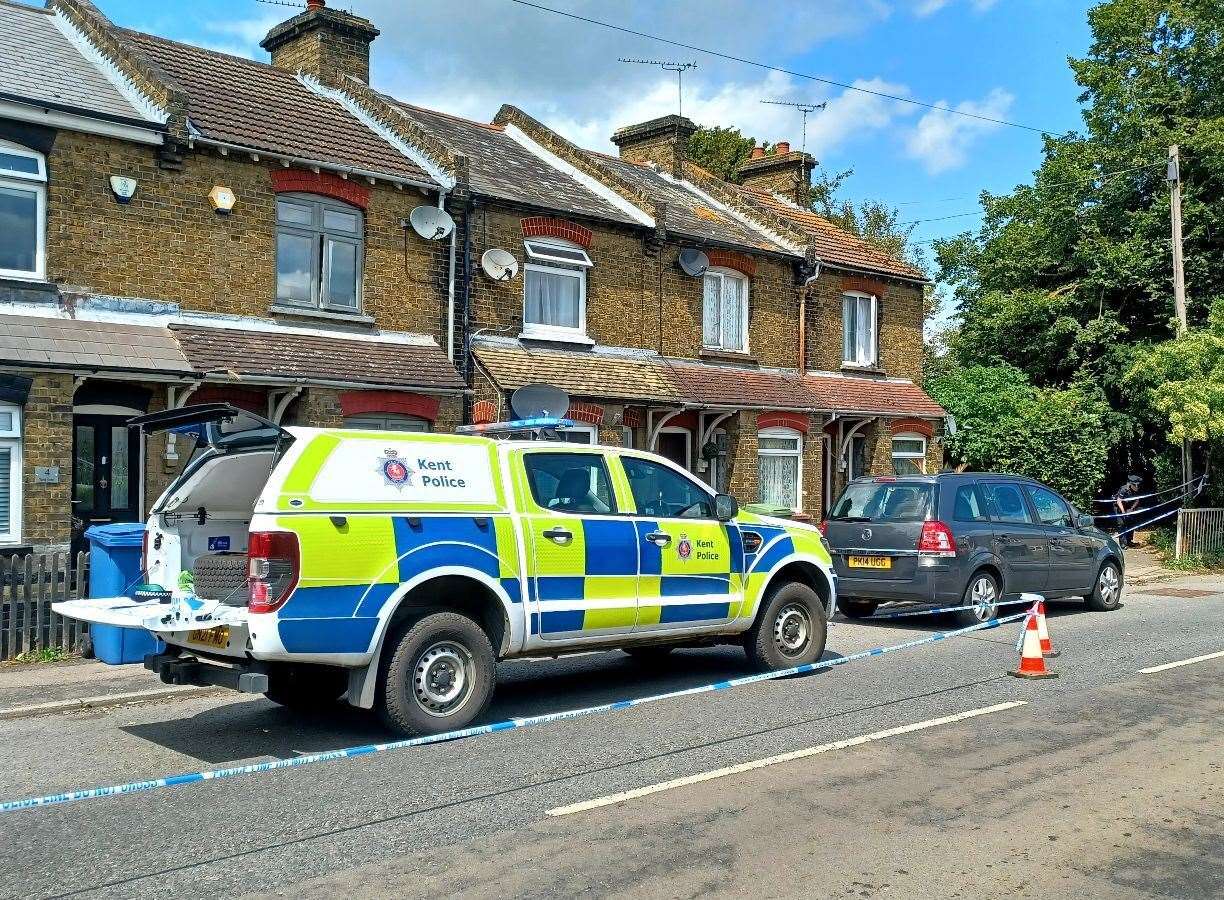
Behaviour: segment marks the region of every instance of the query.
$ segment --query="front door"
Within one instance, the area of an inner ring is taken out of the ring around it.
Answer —
[[[665,631],[722,624],[738,616],[742,596],[742,546],[737,526],[714,519],[712,497],[699,483],[657,462],[624,454],[619,457],[634,500],[640,561],[639,566],[637,632]]]
[[[983,485],[990,517],[996,554],[1004,563],[1005,593],[1011,595],[1023,592],[1041,592],[1047,588],[1050,567],[1049,538],[1046,529],[1037,522],[1029,507],[1019,484],[1014,482],[987,482]]]
[[[603,452],[524,451],[523,456],[524,486],[522,527],[528,554],[532,638],[543,642],[593,639],[630,632],[636,623],[638,554],[636,533],[632,519],[618,510],[607,463]]]
[[[76,415],[73,420],[74,428],[72,481],[73,550],[85,549],[84,531],[93,524],[136,521],[140,518],[139,499],[140,481],[139,432],[126,424],[127,416],[101,415]]]

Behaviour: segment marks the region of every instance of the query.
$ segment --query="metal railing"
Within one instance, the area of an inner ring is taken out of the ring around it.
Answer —
[[[1195,508],[1179,510],[1176,529],[1175,558],[1180,559],[1187,556],[1203,556],[1213,553],[1224,553],[1224,508]]]
[[[79,651],[89,627],[84,623],[59,616],[50,609],[52,603],[86,596],[88,583],[88,553],[57,552],[0,558],[0,661],[13,659],[23,654],[56,648],[71,652]]]

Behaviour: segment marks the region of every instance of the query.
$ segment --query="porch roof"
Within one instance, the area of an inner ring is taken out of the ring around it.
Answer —
[[[180,375],[191,375],[192,368],[171,332],[164,326],[30,316],[0,315],[0,364],[28,367],[89,371],[102,370]]]
[[[818,409],[842,413],[859,413],[890,416],[908,415],[923,418],[943,418],[947,412],[917,385],[907,380],[849,376],[809,374],[804,379],[806,386],[818,400]]]

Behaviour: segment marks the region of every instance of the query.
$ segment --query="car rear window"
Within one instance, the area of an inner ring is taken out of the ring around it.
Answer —
[[[931,505],[933,491],[931,484],[916,482],[860,482],[849,485],[836,504],[829,518],[859,521],[888,522],[922,521],[927,518]]]

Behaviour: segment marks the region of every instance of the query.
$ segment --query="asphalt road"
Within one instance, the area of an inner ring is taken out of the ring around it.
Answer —
[[[1224,657],[1142,676],[1137,670],[1224,650],[1224,583],[1215,580],[1201,598],[1129,592],[1123,610],[1099,615],[1070,602],[1051,606],[1059,679],[1025,683],[1004,674],[1015,665],[1015,625],[857,662],[825,672],[439,745],[6,815],[0,819],[0,896],[210,896],[273,893],[296,896],[633,893],[653,897],[718,892],[759,896],[920,894],[1215,897],[1224,893],[1224,728]],[[223,695],[0,722],[0,797],[9,799],[292,755],[386,739],[367,717],[354,711],[304,718],[262,701]],[[706,683],[744,672],[741,653],[728,649],[679,652],[665,668],[649,669],[616,653],[504,665],[490,720],[564,709]],[[740,764],[907,727],[922,727],[567,815],[549,816],[552,810]],[[888,625],[835,624],[830,633],[831,654],[897,643],[949,624],[910,620]],[[930,723],[986,709],[971,719]]]

